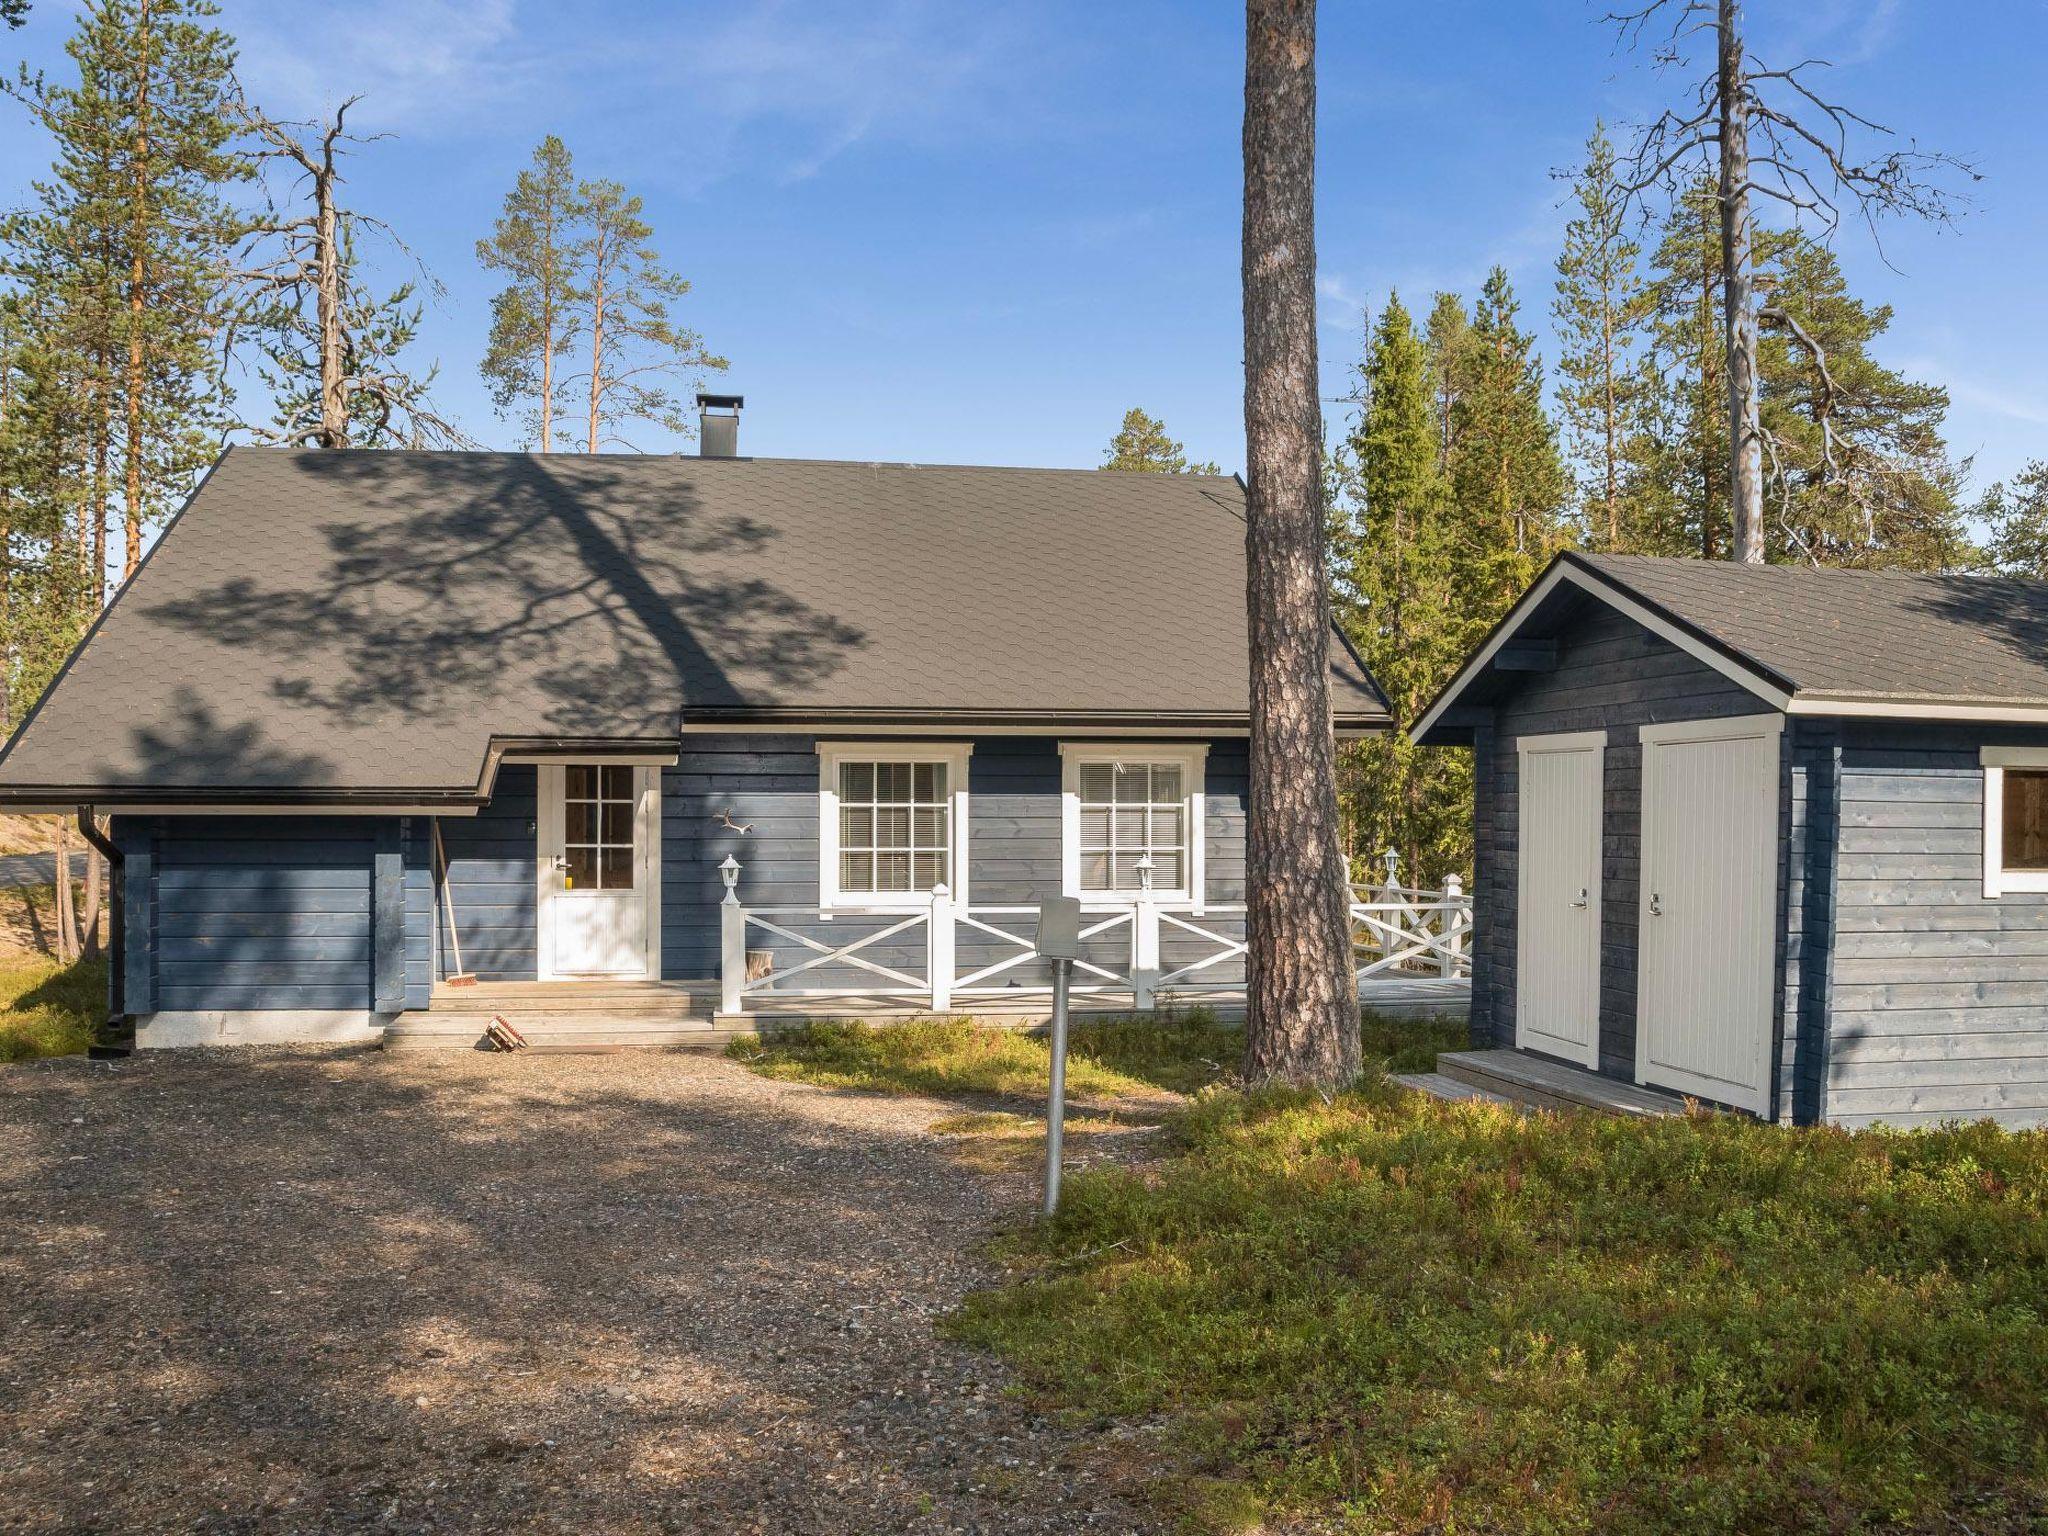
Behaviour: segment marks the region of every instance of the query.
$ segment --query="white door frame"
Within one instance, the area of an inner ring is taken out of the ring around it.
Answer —
[[[1644,725],[1638,729],[1642,750],[1639,790],[1640,801],[1638,979],[1635,1076],[1638,1084],[1694,1094],[1768,1117],[1773,1090],[1772,1047],[1776,1035],[1775,990],[1778,872],[1782,857],[1780,842],[1780,795],[1783,771],[1782,738],[1786,716],[1776,712],[1696,721]],[[1766,823],[1771,850],[1763,862],[1763,888],[1756,896],[1769,917],[1771,940],[1753,962],[1763,973],[1748,976],[1748,985],[1760,999],[1764,1014],[1758,1049],[1755,1089],[1665,1066],[1653,1076],[1649,1070],[1651,1009],[1646,1006],[1652,977],[1642,951],[1649,924],[1665,920],[1652,912],[1652,901],[1660,895],[1651,856],[1652,801],[1650,763],[1653,748],[1687,743],[1750,738],[1765,740],[1769,749],[1771,795]]]
[[[1591,938],[1593,1016],[1586,1044],[1578,1055],[1583,1065],[1597,1069],[1599,1052],[1599,1021],[1602,845],[1605,802],[1605,772],[1606,730],[1519,737],[1517,741],[1517,865],[1515,1046],[1520,1050],[1532,1046],[1549,1054],[1568,1054],[1557,1049],[1561,1042],[1550,1036],[1531,1037],[1525,1025],[1530,993],[1525,983],[1529,968],[1522,962],[1528,929],[1529,891],[1529,863],[1526,857],[1528,803],[1524,791],[1527,781],[1525,766],[1529,756],[1591,752],[1594,758],[1593,876],[1587,889],[1588,916]]]
[[[555,968],[554,925],[549,908],[553,896],[561,889],[559,875],[549,852],[563,841],[564,768],[572,765],[633,766],[636,774],[636,882],[644,900],[644,980],[660,979],[661,768],[672,759],[627,759],[607,758],[553,760],[537,765],[536,864],[536,971],[538,979],[601,982],[636,978],[585,973],[558,974]]]

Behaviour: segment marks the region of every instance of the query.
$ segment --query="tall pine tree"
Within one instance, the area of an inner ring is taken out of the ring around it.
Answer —
[[[1648,391],[1636,348],[1647,316],[1645,286],[1639,270],[1640,248],[1624,230],[1624,207],[1614,194],[1615,152],[1602,126],[1597,125],[1587,145],[1585,164],[1572,189],[1578,210],[1566,227],[1564,245],[1557,262],[1557,292],[1553,308],[1560,348],[1557,399],[1577,478],[1577,501],[1583,537],[1590,546],[1615,552],[1633,545],[1629,449],[1644,429]]]
[[[1163,422],[1134,406],[1126,413],[1120,428],[1107,449],[1101,468],[1108,470],[1216,475],[1220,473],[1218,466],[1209,462],[1190,463],[1182,444],[1169,436]]]
[[[530,168],[520,171],[490,238],[477,242],[477,257],[485,269],[505,273],[508,285],[493,298],[489,347],[480,368],[500,413],[517,412],[539,452],[550,453],[560,409],[556,386],[557,365],[573,342],[584,295],[577,274],[585,212],[578,193],[570,153],[562,140],[550,133],[534,151]]]

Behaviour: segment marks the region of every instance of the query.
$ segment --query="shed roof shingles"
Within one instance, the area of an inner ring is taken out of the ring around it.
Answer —
[[[2036,704],[2048,702],[2048,584],[2017,579],[1715,562],[1663,557],[1570,556],[1785,681],[1797,694],[1827,698]]]
[[[0,791],[45,786],[203,790],[451,790],[474,785],[491,737],[671,738],[679,718],[774,711],[1242,717],[1246,709],[1242,493],[1230,478],[746,459],[231,449],[0,762]],[[1385,709],[1354,658],[1333,644],[1333,695],[1339,716],[1377,721]]]

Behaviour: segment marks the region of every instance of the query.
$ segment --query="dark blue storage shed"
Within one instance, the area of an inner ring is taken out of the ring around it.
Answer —
[[[2048,585],[1990,578],[1561,555],[1415,725],[1423,744],[1471,746],[1476,758],[1473,1045],[1520,1051],[1785,1122],[1916,1125],[1982,1117],[2021,1127],[2048,1123]]]

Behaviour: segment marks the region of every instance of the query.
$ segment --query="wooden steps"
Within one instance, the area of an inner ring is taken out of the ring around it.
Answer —
[[[1450,1101],[1477,1101],[1510,1104],[1516,1102],[1505,1095],[1458,1080],[1439,1072],[1391,1074],[1392,1080],[1406,1087],[1433,1097]]]
[[[1511,1050],[1488,1050],[1440,1053],[1435,1075],[1497,1098],[1540,1109],[1589,1109],[1612,1114],[1638,1116],[1685,1115],[1689,1102],[1678,1095],[1602,1076],[1589,1070]]]
[[[487,1049],[483,1031],[493,1015],[506,1018],[537,1052],[589,1052],[644,1048],[721,1049],[742,1030],[712,1020],[717,1001],[716,985],[704,981],[580,980],[555,982],[484,982],[468,987],[436,986],[427,1009],[403,1013],[385,1030],[384,1048],[398,1050]]]
[[[637,1049],[688,1049],[721,1050],[743,1031],[718,1027],[706,1020],[651,1021],[639,1018],[593,1015],[553,1019],[507,1016],[528,1042],[528,1050],[539,1053],[590,1053]],[[385,1030],[382,1048],[395,1051],[491,1049],[483,1034],[489,1016],[415,1012],[402,1015]]]

